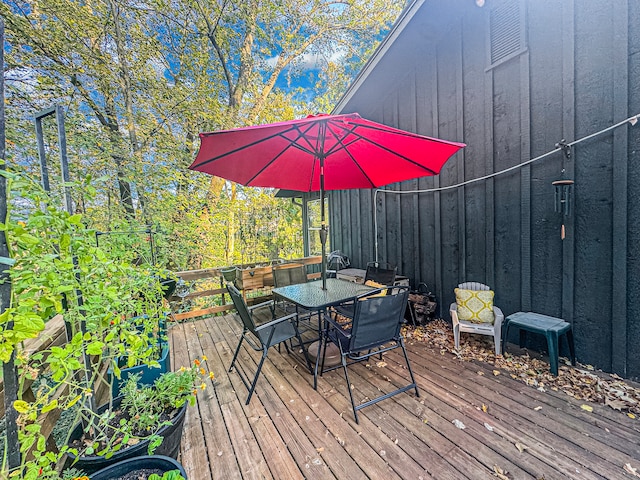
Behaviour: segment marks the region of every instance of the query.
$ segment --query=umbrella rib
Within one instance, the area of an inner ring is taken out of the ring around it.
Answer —
[[[348,129],[347,133],[341,136],[337,135],[330,127],[333,126],[328,124],[329,130],[334,137],[335,137],[337,142],[336,146],[329,150],[326,154],[328,156],[339,149],[338,145],[341,145],[341,147],[352,160],[353,162],[360,171],[365,179],[369,182],[371,188],[374,188],[376,185],[360,165],[359,163],[353,156],[347,147],[355,142],[355,140],[346,144],[345,144],[344,140],[348,134],[353,134],[359,137],[354,131],[357,127],[355,124],[352,129]]]
[[[290,148],[296,148],[304,152],[315,156],[318,153],[311,148],[307,149],[302,145],[296,143],[299,138],[303,138],[310,145],[309,139],[306,136],[306,132],[303,132],[298,126],[294,126],[285,132],[281,132],[278,134],[271,136],[271,138],[276,138],[274,137],[279,136],[290,142],[281,152],[276,155],[261,168],[245,183],[249,185],[271,165],[275,162]],[[298,134],[298,138],[291,140],[284,135],[295,130]],[[313,178],[312,174],[311,178]]]
[[[356,136],[361,140],[366,141],[375,146],[392,154],[404,160],[429,172],[433,175],[437,175],[437,172],[428,167],[417,162],[393,150],[358,133],[354,129],[351,133]],[[421,139],[424,137],[412,134],[408,131],[406,135],[398,131],[397,134],[414,138]],[[365,128],[369,128],[375,130],[386,132],[384,129],[366,126],[359,125],[356,127]],[[443,141],[442,141],[438,143],[448,143]],[[438,141],[434,139],[433,141]]]
[[[264,137],[260,139],[214,157],[204,160],[196,165],[193,166],[194,169],[206,165],[249,148],[260,144],[279,136],[284,138],[292,142],[283,135],[292,131],[297,131],[300,135],[301,133],[300,129],[296,126],[292,126],[292,127],[282,132],[280,132]],[[314,154],[316,153],[310,150],[306,150],[301,146],[297,147],[308,153]],[[213,132],[205,136],[212,136],[223,132]]]

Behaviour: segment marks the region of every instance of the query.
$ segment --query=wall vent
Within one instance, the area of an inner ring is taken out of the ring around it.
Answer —
[[[524,49],[522,37],[522,18],[520,6],[520,2],[509,0],[496,5],[490,12],[490,44],[491,63],[492,65]]]

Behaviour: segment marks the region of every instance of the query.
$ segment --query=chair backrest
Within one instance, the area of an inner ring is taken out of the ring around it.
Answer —
[[[482,283],[476,282],[466,282],[458,285],[458,288],[469,290],[477,290],[486,291],[490,290],[490,287]]]
[[[389,286],[394,284],[397,271],[397,267],[393,267],[389,264],[376,262],[368,264],[365,275],[364,283],[370,280],[380,284]]]
[[[272,269],[274,284],[275,288],[302,283],[307,283],[307,277],[306,266],[302,264],[283,264],[281,265],[274,265]]]
[[[260,338],[256,331],[256,327],[253,318],[243,297],[240,292],[232,283],[227,284],[227,288],[236,309],[246,329],[252,332],[256,337]]]
[[[405,286],[398,286],[393,288],[393,292],[387,295],[361,299],[355,302],[355,309],[351,333],[351,337],[348,349],[351,353],[375,347],[399,338],[401,327],[403,321],[408,299],[409,287]]]

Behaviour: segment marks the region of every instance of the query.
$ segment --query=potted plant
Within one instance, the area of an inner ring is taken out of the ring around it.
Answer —
[[[120,348],[126,353],[115,358],[107,372],[107,380],[111,386],[111,393],[114,398],[120,395],[121,387],[130,376],[137,375],[140,383],[146,385],[151,385],[160,375],[171,371],[166,315],[157,320],[157,328],[146,332],[142,326],[150,323],[145,321],[130,332],[140,331],[139,335],[131,334],[126,336],[125,342]],[[128,350],[133,347],[127,347],[127,342],[138,345],[138,349],[145,348],[140,341],[142,334],[147,336],[141,342],[146,345],[146,352],[141,361],[139,351],[134,355],[129,355]],[[134,317],[133,321],[138,320]]]
[[[4,172],[8,179],[7,190],[15,200],[10,201],[7,217],[0,226],[4,230],[14,263],[9,272],[12,285],[11,305],[0,316],[0,361],[7,362],[14,356],[18,372],[18,385],[46,374],[47,380],[34,392],[35,398],[18,398],[13,405],[18,414],[17,426],[22,460],[20,466],[13,466],[10,475],[23,479],[60,478],[55,466],[69,450],[69,446],[62,446],[58,452],[48,450],[41,417],[51,411],[78,412],[85,423],[83,430],[91,429],[97,420],[96,402],[105,364],[117,365],[116,359],[125,356],[135,364],[155,362],[153,345],[157,342],[158,318],[163,307],[159,297],[164,291],[159,279],[166,277],[166,272],[148,265],[142,266],[110,256],[95,245],[94,233],[86,227],[82,214],[73,215],[55,206],[59,202],[28,177]],[[46,320],[61,312],[67,325],[68,342],[36,354],[29,354],[20,348],[24,339],[37,337],[44,329]],[[76,187],[86,199],[92,195],[91,178]],[[110,456],[112,450],[107,449],[103,455]],[[113,444],[109,448],[116,449],[123,448]]]
[[[120,396],[98,409],[94,418],[86,418],[71,431],[68,443],[70,447],[68,465],[79,469],[87,473],[92,473],[109,465],[132,457],[154,453],[176,458],[179,451],[180,442],[187,405],[195,403],[195,397],[198,388],[206,388],[202,376],[207,374],[200,361],[196,360],[190,368],[182,368],[176,372],[168,372],[159,376],[152,386],[143,385],[136,374],[130,376],[124,384]],[[208,376],[213,379],[213,373],[209,372]],[[92,416],[93,412],[82,411]]]

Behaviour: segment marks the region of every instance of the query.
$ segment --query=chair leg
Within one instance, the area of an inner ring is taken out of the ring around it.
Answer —
[[[231,372],[233,369],[236,361],[243,341],[245,336],[246,331],[243,331],[240,339],[236,349],[230,366],[228,371]]]
[[[350,381],[348,374],[347,364],[346,359],[346,355],[342,352],[342,348],[340,348],[341,352],[341,359],[347,385],[347,390],[348,390],[356,424],[359,424],[359,420],[358,418],[357,411],[354,399]]]
[[[250,401],[255,389],[261,370],[265,361],[267,357],[268,348],[264,347],[263,350],[262,357],[258,365],[257,370],[251,385],[249,389],[249,393],[245,405],[249,405]]]
[[[400,341],[400,345],[402,349],[405,359],[407,366],[408,371],[410,376],[411,382],[414,386],[415,387],[416,397],[419,397],[419,392],[409,360],[408,356],[403,339],[401,337]]]
[[[502,351],[501,338],[501,332],[496,331],[494,335],[494,341],[495,355],[497,356],[501,355]]]
[[[571,363],[574,367],[576,364],[575,349],[573,335],[571,328],[566,333],[566,337],[568,344],[570,356]]]
[[[455,347],[456,350],[459,350],[460,346],[460,325],[456,324],[453,328]]]
[[[558,375],[558,362],[559,352],[558,337],[557,332],[547,332],[548,354],[549,354],[550,370],[553,375]]]

